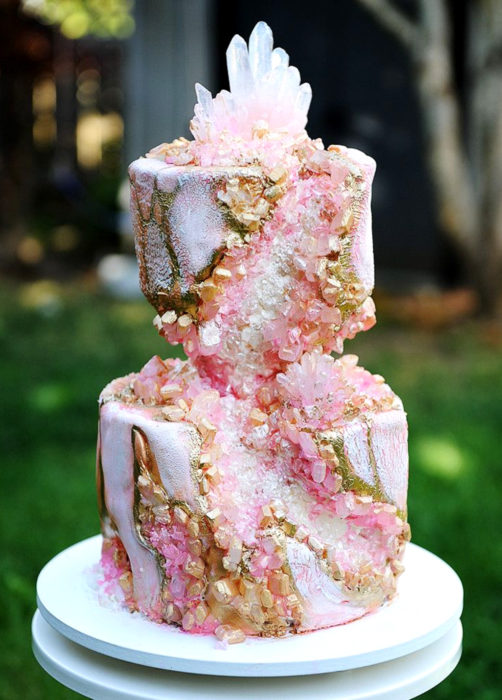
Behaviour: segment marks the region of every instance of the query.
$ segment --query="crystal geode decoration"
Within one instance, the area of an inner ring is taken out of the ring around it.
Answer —
[[[261,128],[274,132],[297,134],[303,130],[307,122],[307,114],[312,96],[311,86],[307,83],[300,84],[300,75],[298,69],[289,65],[289,55],[281,48],[273,48],[273,33],[266,23],[260,21],[251,32],[248,46],[243,38],[237,35],[232,39],[226,53],[230,91],[223,90],[213,98],[210,92],[200,84],[196,84],[197,103],[194,110],[195,115],[191,123],[191,130],[196,140],[204,142],[214,140],[224,131],[245,139],[252,139],[254,130]]]

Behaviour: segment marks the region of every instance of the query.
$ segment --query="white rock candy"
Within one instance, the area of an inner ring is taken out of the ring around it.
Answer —
[[[307,122],[307,114],[312,95],[311,86],[307,83],[300,84],[300,75],[297,69],[289,64],[289,56],[282,48],[273,48],[272,30],[265,22],[259,22],[252,31],[249,41],[249,49],[243,38],[236,34],[231,41],[226,53],[230,92],[223,90],[213,98],[210,92],[200,84],[196,84],[197,103],[194,109],[194,117],[191,123],[191,131],[197,141],[215,141],[223,131],[244,139],[252,139],[257,130],[268,129],[269,131],[295,135],[303,130]]]

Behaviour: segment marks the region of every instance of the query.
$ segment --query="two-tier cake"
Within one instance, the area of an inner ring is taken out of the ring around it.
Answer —
[[[305,130],[311,93],[282,49],[273,49],[271,29],[259,22],[247,43],[236,35],[227,52],[230,92],[222,91],[215,98],[198,84],[192,141],[181,139],[159,146],[130,166],[131,203],[143,292],[157,312],[153,325],[170,344],[182,344],[188,360],[151,358],[140,372],[110,382],[101,395],[98,455],[98,488],[103,536],[102,583],[104,592],[157,621],[175,624],[192,633],[213,633],[220,639],[235,643],[250,635],[280,635],[338,625],[360,617],[393,597],[409,528],[406,522],[407,426],[401,403],[382,378],[359,367],[355,355],[343,355],[343,341],[374,325],[370,190],[375,161],[358,151],[310,139]]]

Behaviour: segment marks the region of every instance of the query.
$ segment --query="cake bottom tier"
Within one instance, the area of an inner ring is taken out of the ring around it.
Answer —
[[[346,623],[370,612],[394,596],[409,530],[405,514],[407,471],[405,415],[399,405],[376,397],[371,410],[337,420],[331,425],[294,422],[296,433],[292,434],[291,404],[270,385],[267,404],[220,395],[191,378],[187,363],[171,363],[160,383],[162,401],[145,395],[146,386],[159,394],[159,382],[150,385],[151,368],[111,383],[102,394],[98,448],[98,492],[103,535],[101,578],[104,593],[159,622],[173,623],[192,633],[215,633],[218,638],[229,643],[241,641],[248,635],[277,636],[291,631],[300,632]],[[365,393],[370,394],[368,374],[364,373]]]

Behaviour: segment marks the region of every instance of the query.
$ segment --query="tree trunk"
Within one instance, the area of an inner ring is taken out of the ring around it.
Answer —
[[[429,164],[437,196],[439,220],[443,228],[453,240],[463,257],[472,257],[475,253],[480,222],[479,208],[461,132],[461,113],[454,81],[451,52],[450,22],[444,0],[421,0],[420,10],[421,38],[415,49],[413,58],[417,77],[417,83],[424,119],[426,145]]]
[[[480,210],[480,224],[477,243],[477,286],[485,315],[493,315],[501,311],[500,304],[502,296],[502,54],[502,4],[497,0],[477,0],[470,5],[468,45],[469,98],[466,102],[469,149]]]
[[[56,105],[57,137],[54,159],[54,166],[57,176],[64,176],[68,173],[73,173],[76,168],[76,107],[75,84],[75,63],[73,42],[65,37],[61,32],[56,32],[54,45],[55,51],[55,76],[57,101]]]
[[[33,86],[37,76],[47,71],[50,65],[51,51],[50,30],[21,13],[19,0],[0,0],[0,235],[1,239],[0,254],[0,268],[8,269],[17,263],[19,246],[24,237],[30,233],[29,226],[33,205],[35,186],[38,175],[33,145],[33,109],[32,100]]]
[[[424,120],[426,146],[430,170],[436,194],[439,220],[444,230],[459,250],[480,300],[482,314],[493,316],[501,312],[502,290],[502,2],[498,0],[471,0],[469,5],[468,44],[469,81],[465,109],[461,109],[453,73],[451,39],[451,24],[446,0],[418,0],[418,20],[412,20],[389,0],[359,0],[411,53]]]
[[[478,294],[480,306],[479,311],[481,316],[489,318],[494,318],[502,316],[502,266],[500,260],[493,256],[483,254],[479,256],[477,262],[472,269],[472,283]]]
[[[4,128],[5,140],[2,144],[0,159],[0,231],[2,235],[2,244],[0,252],[0,262],[7,267],[16,259],[19,244],[28,231],[27,218],[29,212],[33,177],[31,106],[31,92],[32,86],[31,77],[25,73],[4,71],[0,76],[1,111]]]

